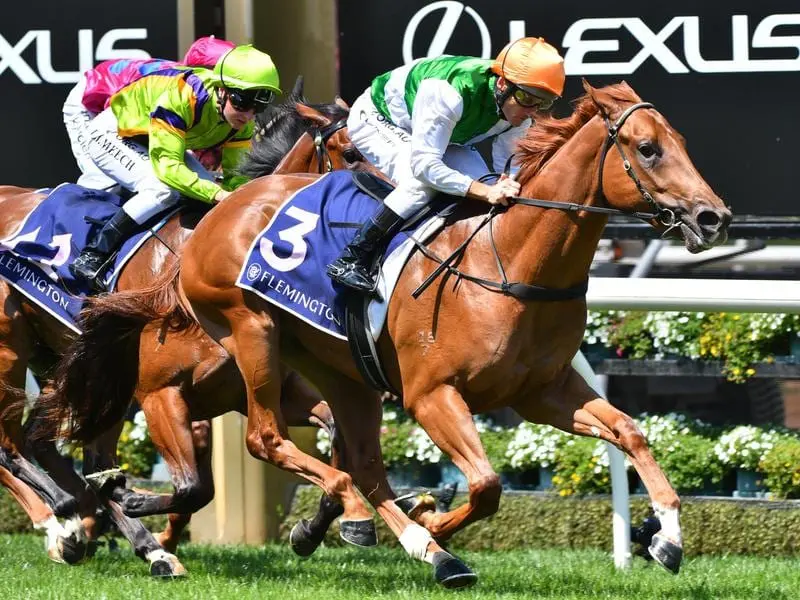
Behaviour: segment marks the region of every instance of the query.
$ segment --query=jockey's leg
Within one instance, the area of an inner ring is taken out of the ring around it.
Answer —
[[[70,267],[71,273],[77,278],[87,280],[97,291],[106,291],[97,276],[113,254],[129,236],[135,233],[148,219],[176,204],[180,198],[179,194],[160,181],[153,170],[147,148],[132,139],[123,139],[117,134],[118,123],[111,109],[107,109],[94,118],[88,128],[87,155],[98,169],[125,188],[136,192],[98,232]],[[212,177],[196,159],[187,154],[186,165],[205,179]]]
[[[372,217],[359,229],[354,238],[345,248],[339,258],[328,266],[327,273],[334,282],[363,292],[372,293],[376,290],[377,277],[371,265],[376,253],[383,249],[390,239],[402,226],[404,222],[427,204],[436,192],[417,178],[410,177],[401,181],[397,187],[387,196],[377,214]]]

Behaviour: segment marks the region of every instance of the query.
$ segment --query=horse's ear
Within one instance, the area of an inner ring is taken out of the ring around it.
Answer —
[[[298,75],[296,79],[295,83],[290,94],[290,98],[295,99],[293,100],[298,101],[303,98],[304,88],[304,75]]]
[[[594,94],[595,88],[594,89],[584,77],[580,80],[582,81],[582,85],[584,89],[587,94],[594,98]]]
[[[350,110],[350,106],[338,95],[336,95],[335,98],[334,102],[339,106],[344,109],[349,111]]]
[[[350,107],[347,103],[341,96],[337,95],[336,94],[334,101],[334,103],[344,109],[349,111]]]
[[[327,126],[331,124],[331,120],[326,116],[320,112],[300,102],[296,102],[295,107],[299,115],[304,119],[311,121],[321,127]]]
[[[600,108],[601,112],[609,117],[617,112],[618,104],[616,100],[602,88],[595,88],[588,83],[587,79],[582,79],[583,86],[589,96],[596,105]]]
[[[620,82],[619,87],[626,92],[633,98],[635,102],[641,102],[642,100],[632,87],[624,80]]]

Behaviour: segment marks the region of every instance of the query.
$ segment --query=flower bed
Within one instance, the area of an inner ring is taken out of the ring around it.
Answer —
[[[682,494],[707,495],[762,495],[767,492],[772,499],[800,498],[800,434],[792,431],[745,426],[721,429],[681,414],[651,415],[644,413],[636,419],[654,456],[677,491]],[[606,443],[597,439],[571,435],[548,426],[524,423],[512,428],[502,428],[483,418],[478,418],[476,424],[489,459],[507,488],[549,490],[563,497],[611,492]],[[402,483],[399,487],[414,487],[416,473],[424,473],[426,479],[415,481],[418,487],[438,487],[431,467],[445,466],[445,480],[453,481],[452,466],[419,426],[393,405],[386,404],[381,442],[387,468],[395,477],[393,484]],[[630,462],[625,460],[634,489],[638,478]],[[329,445],[321,432],[318,447],[324,453]],[[736,491],[737,471],[741,487]],[[744,473],[755,474],[748,479]]]
[[[589,311],[583,349],[591,357],[603,352],[607,355],[634,359],[684,357],[694,360],[722,360],[722,374],[732,381],[741,382],[756,374],[758,364],[771,363],[777,360],[800,360],[797,355],[800,350],[800,315],[789,314],[676,312],[612,311]]]

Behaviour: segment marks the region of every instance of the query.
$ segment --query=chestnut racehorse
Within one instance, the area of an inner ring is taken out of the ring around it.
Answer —
[[[141,389],[147,390],[147,404],[154,407],[149,417],[154,439],[165,436],[171,441],[159,447],[173,473],[181,502],[172,509],[186,514],[171,514],[168,528],[157,540],[172,552],[191,512],[208,502],[213,495],[207,422],[198,422],[188,428],[188,435],[159,425],[188,416],[181,408],[184,392],[212,403],[223,388],[230,399],[238,392],[243,399],[243,389],[235,384],[238,375],[234,371],[233,385],[226,385],[214,368],[226,359],[219,346],[197,336],[190,352],[171,354],[172,348],[165,348],[160,355],[145,355],[143,376],[152,375],[153,379],[144,379]],[[69,531],[64,531],[50,507],[55,507],[57,516],[70,516],[75,510],[75,497],[79,497],[83,522],[90,539],[96,535],[94,495],[86,493],[85,484],[48,443],[29,444],[28,450],[58,479],[59,486],[30,464],[18,451],[24,439],[18,416],[7,414],[0,428],[0,479],[25,509],[36,526],[48,529],[48,552],[53,559],[76,562],[83,557],[86,546],[80,526],[72,519],[68,524]],[[242,169],[252,176],[273,171],[321,172],[330,168],[372,168],[360,161],[343,128],[347,114],[346,105],[295,106],[301,95],[297,88],[287,104],[274,107],[259,117],[259,134]],[[23,379],[26,362],[36,359],[34,348],[60,352],[70,339],[70,332],[1,280],[0,290],[6,309],[0,331],[0,346],[8,359],[0,374],[8,389],[0,394],[0,409],[12,399],[8,391]],[[160,241],[150,240],[124,269],[117,289],[134,290],[151,283],[157,273],[174,262],[200,215],[188,213],[170,220],[159,233]],[[124,517],[123,508],[112,501],[109,506],[113,519],[141,556],[149,558],[153,574],[179,574],[183,569],[174,557],[165,556],[159,545],[137,521]],[[289,422],[331,427],[331,413],[316,392],[294,374],[286,372]],[[45,196],[29,190],[4,186],[0,192],[3,208],[0,236],[5,237],[14,231],[23,217]],[[120,422],[98,441],[98,449],[86,448],[84,466],[86,472],[112,467]],[[186,369],[181,383],[176,370],[164,365],[168,356]],[[29,420],[35,430],[37,413],[36,409]],[[151,415],[164,415],[160,421]]]
[[[401,392],[405,408],[469,479],[469,503],[444,513],[423,512],[417,517],[425,528],[414,523],[395,505],[380,455],[379,434],[381,411],[378,395],[364,384],[346,345],[235,285],[250,245],[285,199],[308,184],[308,176],[271,176],[244,186],[202,220],[185,247],[179,267],[146,293],[109,295],[97,309],[118,320],[126,314],[134,331],[149,319],[168,336],[167,325],[198,324],[234,358],[246,386],[248,423],[247,446],[251,454],[316,483],[344,506],[343,522],[367,518],[361,507],[352,503],[354,481],[411,555],[434,565],[435,580],[452,587],[469,585],[478,578],[437,543],[472,522],[496,512],[502,488],[482,446],[471,415],[509,406],[527,420],[606,440],[626,452],[648,490],[661,525],[648,550],[659,563],[676,573],[682,558],[678,497],[654,459],[632,419],[605,401],[570,364],[582,340],[586,315],[585,293],[590,264],[609,214],[619,212],[645,220],[665,234],[681,236],[689,252],[699,252],[724,241],[731,214],[693,166],[683,140],[660,113],[624,83],[596,89],[585,83],[586,95],[579,100],[572,116],[562,119],[542,117],[519,144],[521,194],[507,210],[463,200],[447,226],[424,250],[411,256],[390,301],[388,318],[378,346],[391,385]],[[281,404],[281,365],[283,361],[308,377],[329,401],[347,448],[351,476],[305,454],[289,441]],[[59,375],[51,402],[60,407],[74,438],[91,438],[95,415],[82,408],[80,394],[71,395],[69,370]],[[119,336],[94,337],[98,362],[91,372],[116,381],[121,365],[109,352]],[[70,362],[79,378],[84,371],[76,360]]]

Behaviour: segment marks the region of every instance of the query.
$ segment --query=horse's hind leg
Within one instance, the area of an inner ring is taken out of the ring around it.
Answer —
[[[411,521],[395,502],[395,496],[388,483],[381,454],[379,434],[382,415],[382,407],[378,395],[361,384],[322,367],[317,367],[314,374],[314,381],[321,385],[320,389],[331,404],[348,454],[347,463],[361,491],[398,538],[404,549],[412,557],[433,564],[435,581],[449,588],[464,587],[475,584],[477,576],[461,561],[447,552],[434,540],[426,529]]]
[[[41,416],[39,408],[35,406],[29,414],[24,430],[25,442],[25,454],[35,459],[38,464],[46,470],[60,488],[75,498],[78,505],[78,513],[89,544],[87,557],[91,556],[96,547],[94,541],[98,537],[96,512],[99,506],[97,497],[81,476],[76,473],[72,460],[59,452],[54,442],[50,440],[37,439],[35,433]],[[118,429],[111,432],[111,436],[118,436]]]
[[[197,465],[197,474],[196,479],[199,490],[198,495],[210,499],[214,496],[214,483],[211,463],[212,459],[212,433],[210,420],[192,422],[192,436]],[[192,513],[169,513],[167,528],[156,536],[160,544],[170,552],[175,553],[182,533],[191,520]]]
[[[649,551],[657,562],[673,573],[678,572],[682,558],[682,537],[679,521],[680,501],[678,496],[649,450],[644,436],[632,418],[613,406],[588,384],[584,377],[572,366],[567,368],[562,384],[546,391],[540,404],[521,402],[512,407],[523,417],[533,422],[550,424],[563,430],[590,437],[597,437],[613,444],[625,452],[642,480],[650,496],[653,508],[661,524],[661,530],[653,536]],[[582,363],[572,362],[578,368],[582,368]]]
[[[497,511],[502,490],[500,479],[491,466],[474,423],[470,410],[457,390],[449,386],[442,387],[426,394],[407,394],[404,399],[406,408],[434,442],[467,477],[469,492],[468,502],[450,511],[442,513],[424,512],[415,517],[438,539],[446,540],[454,533],[472,522],[488,517]]]
[[[351,543],[373,545],[376,539],[371,512],[364,505],[354,487],[351,476],[330,466],[300,450],[288,437],[287,425],[281,410],[281,377],[278,350],[278,328],[271,315],[269,305],[265,302],[247,297],[248,306],[237,306],[220,316],[230,322],[231,334],[219,341],[235,360],[246,387],[248,417],[246,443],[249,452],[255,457],[275,465],[282,469],[295,474],[320,487],[330,496],[344,507],[343,523],[359,524],[352,537],[347,537],[350,530],[344,525],[344,535]],[[368,523],[370,536],[363,536]]]

